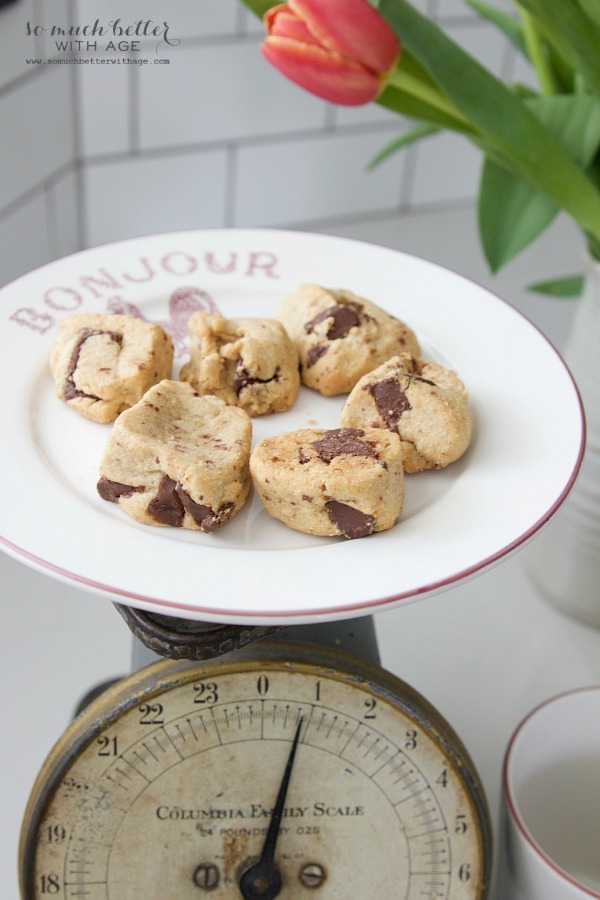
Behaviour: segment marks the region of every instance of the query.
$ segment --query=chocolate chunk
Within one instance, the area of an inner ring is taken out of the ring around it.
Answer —
[[[236,394],[239,395],[240,391],[248,385],[253,383],[254,379],[252,379],[246,369],[236,370],[236,374],[233,382],[232,387]]]
[[[102,499],[111,502],[117,502],[120,497],[129,496],[135,492],[144,492],[145,486],[133,486],[117,482],[101,477],[97,483],[97,490]]]
[[[195,502],[181,484],[165,475],[161,480],[157,496],[147,507],[147,512],[162,524],[182,528],[185,512],[188,512],[202,531],[208,533],[216,530],[226,523],[232,515],[234,503],[224,503],[216,513],[210,507]]]
[[[215,512],[209,524],[206,520],[202,524],[202,530],[206,532],[215,530],[223,526],[231,517],[234,511],[235,505],[233,502],[229,502],[222,505],[216,513]]]
[[[407,367],[412,371],[406,371],[406,377],[412,380],[418,381],[432,386],[436,386],[434,382],[422,377],[422,373],[424,364],[425,361],[412,357]]]
[[[327,333],[327,339],[332,340],[345,337],[352,328],[360,324],[360,318],[359,313],[362,308],[360,304],[352,303],[346,304],[337,304],[324,311],[308,322],[304,326],[306,333],[312,333],[316,325],[330,317],[334,320]]]
[[[333,524],[337,526],[344,536],[349,539],[364,537],[372,533],[374,529],[374,517],[346,504],[333,500],[329,500],[325,504],[329,517]]]
[[[209,507],[205,505],[197,503],[192,499],[187,491],[178,483],[176,487],[177,494],[184,508],[192,517],[203,532],[208,533],[216,530],[226,523],[230,519],[234,504],[232,503],[224,504],[216,513]]]
[[[88,397],[94,400],[99,400],[100,398],[94,395],[90,395],[78,389],[74,380],[74,374],[78,364],[83,344],[90,338],[95,336],[108,335],[115,343],[122,344],[122,335],[116,332],[94,329],[82,328],[79,332],[77,341],[73,349],[70,359],[66,377],[63,387],[63,393],[66,401],[79,397]]]
[[[356,456],[371,457],[377,458],[377,453],[373,447],[360,439],[365,432],[357,428],[341,428],[327,431],[321,439],[312,442],[313,447],[324,462],[329,463],[336,457],[344,454]]]
[[[399,420],[404,412],[412,408],[410,403],[405,393],[398,382],[393,379],[387,379],[368,387],[373,397],[378,411],[384,420],[387,426],[392,430],[397,430]]]
[[[147,508],[148,513],[160,523],[166,525],[177,527],[182,527],[185,512],[183,504],[178,493],[178,483],[172,479],[165,475],[161,480],[156,498],[150,502]]]
[[[279,366],[275,371],[274,375],[266,379],[262,379],[251,376],[249,372],[240,364],[242,360],[238,360],[238,365],[232,387],[238,396],[242,389],[250,385],[257,383],[261,383],[265,384],[278,379],[279,375]]]
[[[321,358],[327,351],[329,349],[327,345],[319,344],[313,346],[308,349],[307,354],[307,368],[308,368],[315,364],[319,358]]]

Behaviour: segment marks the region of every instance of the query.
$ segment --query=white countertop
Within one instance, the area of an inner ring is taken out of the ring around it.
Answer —
[[[459,735],[472,756],[485,788],[497,833],[502,757],[511,733],[525,713],[542,700],[566,689],[600,682],[600,631],[563,616],[538,596],[524,569],[526,549],[468,582],[427,600],[414,602],[375,617],[383,666],[410,684],[440,710]],[[21,819],[32,783],[46,755],[68,724],[79,699],[96,684],[131,671],[131,634],[109,601],[51,579],[0,553],[2,644],[0,667],[4,683],[2,727],[4,774],[0,853],[0,880],[2,898],[17,900],[16,856]],[[313,229],[368,240],[427,257],[489,286],[528,315],[560,347],[573,311],[572,302],[527,296],[521,287],[529,281],[569,273],[578,267],[579,239],[567,222],[559,226],[496,280],[487,275],[476,241],[472,209],[454,209],[447,212]],[[498,887],[494,900],[509,900]]]

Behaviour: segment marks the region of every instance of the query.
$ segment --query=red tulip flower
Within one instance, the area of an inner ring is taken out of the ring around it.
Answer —
[[[269,9],[263,17],[268,34],[260,49],[267,60],[289,79],[310,92],[331,103],[350,106],[367,104],[377,97],[385,85],[386,77],[397,61],[400,51],[399,41],[391,28],[378,12],[365,0],[290,0]]]

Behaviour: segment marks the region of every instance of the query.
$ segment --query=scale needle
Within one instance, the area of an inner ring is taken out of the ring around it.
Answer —
[[[274,862],[275,850],[285,803],[303,720],[300,716],[273,810],[267,833],[259,860],[243,873],[239,884],[243,900],[274,900],[280,893],[282,886],[282,879],[278,868]]]

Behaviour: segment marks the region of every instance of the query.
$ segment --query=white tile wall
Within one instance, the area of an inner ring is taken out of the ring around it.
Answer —
[[[465,50],[498,77],[502,77],[506,67],[512,59],[514,54],[505,41],[498,41],[496,32],[483,22],[473,20],[457,25],[449,24],[444,31]]]
[[[41,42],[32,35],[26,36],[26,22],[35,20],[34,11],[34,0],[20,0],[19,4],[11,5],[0,9],[0,39],[9,34],[11,39],[2,39],[0,58],[0,86],[26,73],[29,67],[26,61],[27,57],[37,57],[41,47]]]
[[[465,0],[429,0],[430,6],[429,13],[442,21],[455,17],[468,17],[472,16],[472,11]],[[515,9],[512,0],[495,0],[490,5],[501,10],[514,13]],[[416,5],[413,0],[413,5]]]
[[[60,28],[67,28],[71,23],[69,0],[34,0],[35,22],[40,24],[46,29],[43,33],[41,39],[41,55],[45,58],[50,58],[56,55],[56,44],[57,36],[52,34],[53,27]]]
[[[130,157],[107,163],[89,163],[83,171],[85,207],[86,244],[92,245],[148,233],[193,228],[225,226],[225,199],[227,191],[227,158],[224,152],[207,150],[202,152],[163,156]]]
[[[53,41],[48,34],[53,25],[69,24],[69,0],[19,0],[0,12],[0,284],[59,255],[71,252],[78,247],[80,238],[77,216],[79,204],[75,172],[77,155],[74,87],[71,67],[27,62],[36,59],[46,60],[54,55]],[[39,34],[28,34],[28,26]]]
[[[32,188],[41,184],[72,161],[74,156],[74,126],[71,70],[66,66],[47,67],[24,82],[4,97],[2,104],[2,142],[3,154],[9,165],[0,166],[0,209],[13,202]]]
[[[364,170],[371,156],[409,123],[372,104],[358,109],[335,108],[315,98],[285,80],[264,61],[258,49],[263,25],[237,0],[102,0],[20,0],[0,13],[0,119],[2,126],[0,181],[0,228],[22,242],[26,234],[13,231],[35,205],[46,210],[48,233],[39,241],[28,238],[27,264],[92,243],[173,228],[231,225],[296,226],[468,199],[475,195],[479,161],[471,146],[446,134],[419,144],[370,174]],[[495,72],[511,76],[515,54],[491,24],[482,22],[464,0],[412,0],[420,11],[440,19],[447,31]],[[97,53],[82,51],[89,63],[28,65],[26,57],[68,58],[58,47],[51,28],[90,25],[96,20],[109,31],[115,21],[124,27],[140,22],[168,30],[169,44],[141,38],[137,52],[105,51],[105,39],[97,38]],[[18,254],[9,263],[0,258],[0,284],[12,273]],[[27,21],[46,29],[39,37],[25,35]],[[118,59],[118,63],[93,64],[92,56]],[[125,59],[148,59],[144,65],[130,65]],[[510,10],[510,0],[497,0],[497,5]],[[45,232],[40,217],[34,234]]]
[[[240,32],[249,35],[254,35],[261,38],[264,36],[264,27],[260,18],[256,16],[246,7],[240,4],[239,23],[240,21]]]
[[[46,199],[44,193],[38,193],[0,219],[0,238],[2,283],[7,283],[25,272],[51,260],[52,256],[47,218]]]
[[[247,42],[190,46],[182,47],[170,53],[170,66],[152,65],[139,72],[140,130],[140,145],[143,149],[212,141],[236,141],[251,137],[263,136],[321,128],[325,125],[326,105],[288,82],[264,61],[253,40]]]
[[[78,123],[80,135],[80,152],[83,159],[90,160],[99,155],[122,153],[127,153],[130,147],[133,97],[131,82],[135,74],[125,65],[96,65],[96,60],[103,57],[96,54],[89,54],[90,64],[84,65],[77,71],[78,83]]]
[[[398,207],[400,197],[401,180],[405,158],[400,154],[388,165],[366,173],[366,164],[392,136],[389,132],[375,130],[371,133],[345,133],[283,141],[279,143],[243,147],[239,149],[234,224],[240,226],[290,225],[307,220],[329,219],[341,216],[357,216]]]
[[[167,22],[169,26],[169,37],[181,40],[197,37],[207,38],[234,33],[238,26],[238,19],[241,6],[239,0],[195,0],[191,3],[184,0],[125,0],[104,0],[99,4],[93,0],[75,0],[76,20],[82,22],[92,21],[99,16],[105,25],[112,21],[120,20],[123,26],[140,21],[145,22],[150,20],[153,27]],[[154,45],[154,38],[149,37],[148,42]]]
[[[49,242],[53,259],[66,255],[81,247],[82,243],[82,236],[79,212],[80,204],[80,174],[79,167],[73,166],[69,170],[49,184],[46,191],[49,227]]]
[[[372,103],[364,106],[350,107],[345,106],[331,107],[328,112],[329,120],[333,127],[342,127],[356,125],[380,125],[384,123],[394,127],[397,133],[409,127],[409,123],[403,120],[393,112],[376,104]]]
[[[443,132],[423,140],[415,156],[413,177],[408,198],[411,208],[467,200],[476,195],[481,165],[481,157],[478,151],[460,135]]]
[[[434,5],[437,0],[414,0],[412,5],[416,8],[422,13],[426,15],[431,15],[433,10]]]

